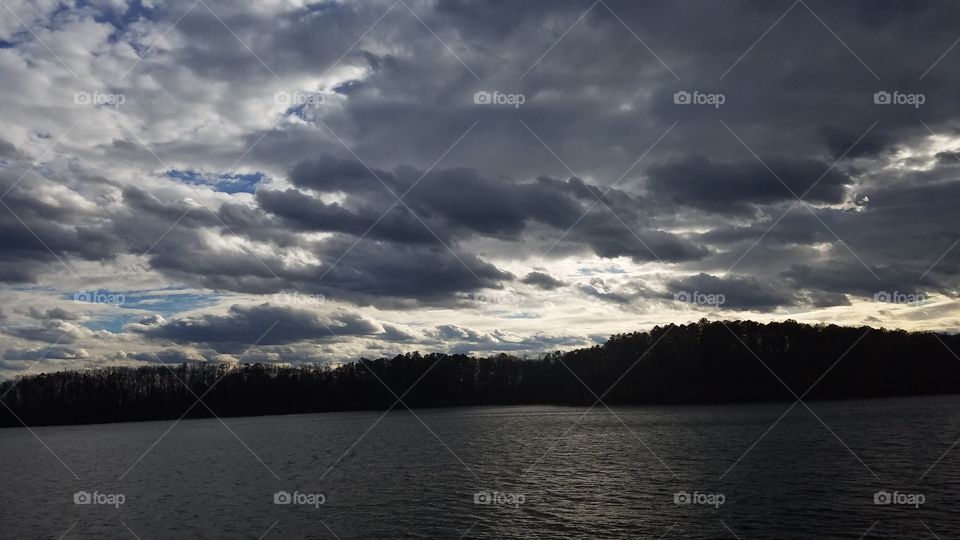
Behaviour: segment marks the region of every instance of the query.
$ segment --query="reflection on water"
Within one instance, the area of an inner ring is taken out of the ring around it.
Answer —
[[[960,483],[960,447],[942,457],[960,436],[960,397],[812,403],[809,407],[784,403],[699,407],[616,407],[611,410],[558,407],[463,408],[383,413],[365,412],[231,419],[167,422],[37,428],[0,430],[1,538],[106,538],[406,538],[859,538],[869,530],[869,538],[947,537],[960,533],[956,488]]]

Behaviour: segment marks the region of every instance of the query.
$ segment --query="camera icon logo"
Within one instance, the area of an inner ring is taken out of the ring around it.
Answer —
[[[673,94],[673,101],[675,104],[684,105],[691,103],[691,94],[686,91],[679,91]]]
[[[678,505],[690,504],[692,502],[692,498],[689,492],[681,491],[674,494],[674,503]]]
[[[891,302],[892,298],[890,293],[886,291],[880,291],[874,294],[874,301],[877,302],[887,303]]]
[[[281,505],[287,505],[291,504],[292,500],[291,494],[288,492],[282,490],[275,493],[273,497],[274,504]]]
[[[879,505],[888,505],[892,503],[892,498],[890,493],[882,490],[874,493],[874,504]]]
[[[88,505],[92,503],[92,497],[90,493],[85,491],[78,491],[73,495],[74,504],[81,505]]]
[[[880,105],[885,105],[891,103],[891,94],[886,91],[879,91],[873,94],[874,103]]]
[[[680,302],[685,303],[689,303],[692,299],[689,293],[685,291],[681,291],[674,294],[674,300]]]
[[[91,104],[92,100],[91,94],[88,92],[75,92],[73,98],[74,103],[78,105],[87,105]]]
[[[488,505],[492,504],[493,500],[490,492],[484,491],[474,493],[474,504]]]
[[[474,104],[491,104],[491,93],[486,91],[476,91],[473,96],[473,100]]]

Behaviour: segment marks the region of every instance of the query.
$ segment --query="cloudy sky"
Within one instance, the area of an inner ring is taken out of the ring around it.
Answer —
[[[844,4],[814,0],[754,2],[486,1],[128,0],[1,0],[0,14],[0,376],[70,367],[191,361],[329,362],[412,351],[531,353],[603,342],[610,334],[706,317],[819,322],[955,331],[960,327],[957,294],[960,259],[960,77],[960,3],[911,1]]]

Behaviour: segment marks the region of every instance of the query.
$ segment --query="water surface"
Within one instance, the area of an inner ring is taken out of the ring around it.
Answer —
[[[949,449],[960,437],[960,396],[811,403],[812,412],[802,404],[778,403],[720,406],[582,408],[534,406],[347,413],[155,422],[0,430],[0,509],[2,538],[164,538],[862,538],[946,538],[960,533],[957,489],[960,485],[960,448]],[[123,495],[124,502],[118,506],[73,503],[76,491]],[[876,491],[923,496],[922,505],[875,505]],[[322,504],[274,504],[274,494],[280,492],[322,495]],[[676,504],[685,492],[711,504]],[[477,504],[476,499],[495,492],[501,496],[491,504]]]

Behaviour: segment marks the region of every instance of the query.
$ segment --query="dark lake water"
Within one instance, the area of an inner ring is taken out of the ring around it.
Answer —
[[[500,407],[381,412],[368,412],[199,420],[138,423],[0,430],[0,535],[4,538],[873,538],[950,538],[960,533],[960,446],[951,448],[960,437],[960,396],[810,403],[811,410],[791,403],[709,406],[584,408],[546,407]]]

